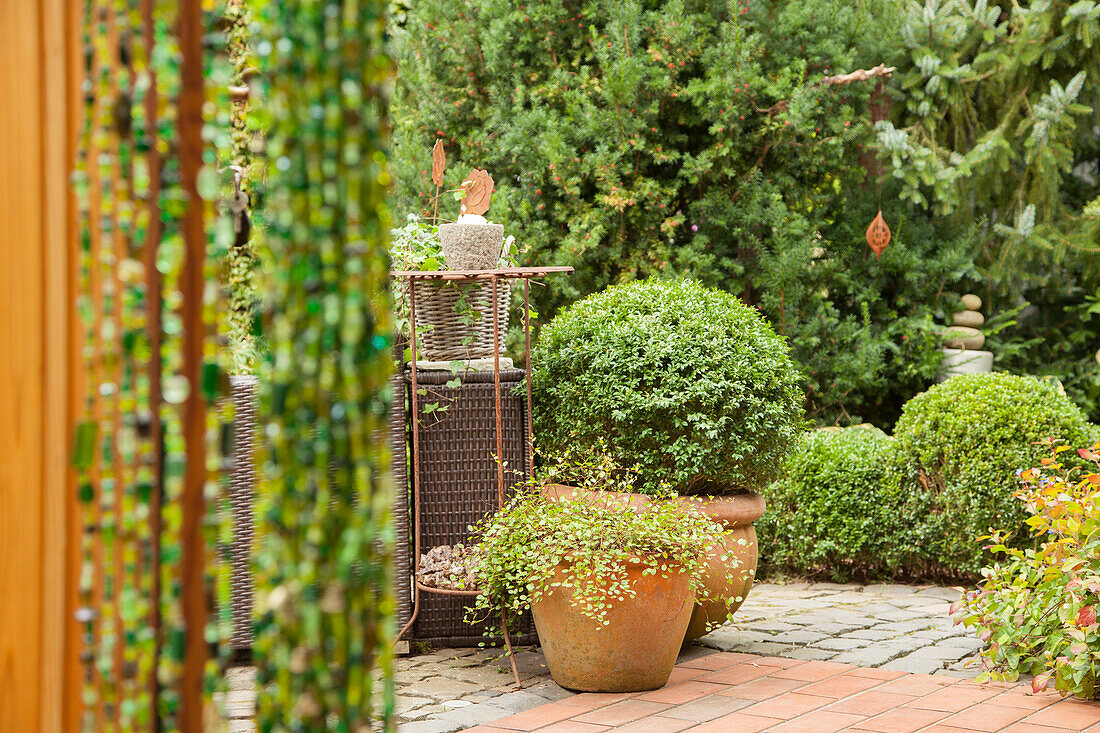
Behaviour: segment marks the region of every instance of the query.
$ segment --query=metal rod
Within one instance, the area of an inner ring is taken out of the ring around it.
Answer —
[[[203,521],[205,512],[206,454],[205,448],[206,408],[201,379],[206,325],[203,310],[205,280],[204,265],[207,243],[203,203],[198,191],[198,179],[203,160],[204,51],[203,46],[204,19],[200,0],[186,0],[179,4],[177,30],[179,45],[181,91],[178,98],[179,175],[188,203],[180,225],[185,254],[178,288],[182,295],[182,372],[190,387],[183,409],[183,436],[186,448],[186,460],[180,501],[182,558],[180,572],[182,614],[185,636],[179,695],[179,733],[203,733],[203,677],[209,650],[204,635],[209,616],[204,579],[206,560]]]
[[[421,536],[420,519],[419,439],[418,387],[417,372],[417,337],[415,297],[415,278],[410,278],[409,283],[411,364],[410,362],[411,384],[410,404],[412,416],[412,455],[411,460],[412,476],[414,552],[413,563],[413,614],[394,641],[400,640],[411,627],[419,614],[420,606],[420,591],[416,582],[419,572]]]
[[[508,630],[505,610],[502,604],[501,611],[501,616],[502,630],[510,663],[517,689],[522,689],[522,686],[515,661],[513,648]]]
[[[494,374],[494,405],[496,436],[496,456],[498,480],[498,508],[502,508],[504,504],[504,481],[502,423],[502,417],[500,369],[500,345],[498,297],[498,280],[494,275],[491,279],[492,290],[491,295],[493,322]]]
[[[524,355],[526,394],[526,424],[528,444],[528,481],[534,478],[534,444],[532,410],[531,355],[530,310],[530,283],[529,279],[524,279],[524,313],[525,351]]]
[[[464,270],[418,271],[394,271],[390,273],[391,277],[424,280],[478,280],[501,279],[520,279],[539,278],[549,274],[560,273],[572,273],[574,268],[562,266],[545,267],[505,268],[493,270]]]

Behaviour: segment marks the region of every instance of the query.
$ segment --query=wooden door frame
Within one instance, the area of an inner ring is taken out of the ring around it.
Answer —
[[[79,116],[80,34],[81,3],[64,0],[0,0],[0,165],[0,343],[4,347],[0,357],[0,730],[52,732],[76,731],[79,713],[80,671],[77,650],[79,630],[74,620],[79,549],[79,516],[69,459],[72,428],[82,387],[79,339],[75,310],[78,240],[75,203],[69,183],[75,158]]]

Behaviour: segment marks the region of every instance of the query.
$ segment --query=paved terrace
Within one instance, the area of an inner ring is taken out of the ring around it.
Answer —
[[[1100,722],[1100,706],[1023,692],[1030,688],[978,687],[965,680],[977,674],[972,657],[981,644],[965,629],[953,626],[946,610],[958,591],[933,586],[804,584],[756,586],[734,623],[715,631],[684,652],[668,686],[658,691],[633,695],[575,695],[550,681],[541,654],[534,650],[519,651],[517,658],[525,689],[515,691],[507,662],[484,650],[454,649],[401,658],[397,663],[399,730],[408,733],[445,733],[458,730],[602,731],[761,730],[826,732],[845,729],[903,733],[907,731],[1011,731],[1039,733],[1090,729]]]

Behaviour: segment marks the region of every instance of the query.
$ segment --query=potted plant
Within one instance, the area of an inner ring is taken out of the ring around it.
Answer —
[[[806,429],[800,378],[786,344],[759,313],[731,295],[688,280],[647,280],[616,286],[571,305],[542,329],[533,360],[534,425],[542,450],[553,457],[591,449],[604,451],[617,463],[639,468],[627,490],[636,495],[634,506],[645,506],[672,495],[687,508],[721,522],[727,530],[721,542],[711,548],[706,581],[712,601],[698,605],[687,638],[700,636],[739,606],[752,584],[758,552],[752,523],[763,514],[765,502],[755,490],[777,477],[798,436]],[[732,576],[722,561],[723,556],[737,561]],[[581,496],[589,488],[563,491]]]
[[[418,357],[429,361],[448,362],[457,360],[466,361],[493,357],[492,308],[492,288],[484,282],[466,283],[442,281],[418,283],[415,289]],[[409,214],[404,226],[391,230],[391,261],[393,270],[420,271],[438,271],[444,269],[444,256],[438,226],[415,214]],[[407,280],[397,280],[395,284],[395,317],[398,330],[408,339],[410,335],[410,315]],[[509,288],[498,287],[496,308],[503,350],[503,337],[508,325]],[[513,237],[508,237],[494,266],[513,267],[518,253]]]
[[[437,140],[432,152],[432,179],[436,186],[436,195],[428,199],[432,217],[427,209],[420,215],[410,214],[404,227],[391,230],[391,268],[400,271],[480,270],[516,266],[517,248],[513,237],[504,238],[504,226],[487,222],[483,215],[488,210],[495,183],[486,171],[476,168],[456,190],[442,191],[447,161],[442,141]],[[494,357],[492,308],[496,307],[499,335],[507,331],[510,287],[498,285],[496,304],[492,303],[492,285],[483,282],[429,281],[420,283],[415,289],[416,329],[419,354],[409,356],[439,363],[466,362]],[[398,332],[411,339],[408,281],[400,280],[395,285],[395,314]],[[438,203],[443,193],[450,193],[461,203],[458,223],[439,224]]]
[[[674,503],[655,503],[640,509],[613,498],[548,498],[537,491],[524,491],[475,529],[479,539],[475,575],[480,591],[468,619],[491,617],[502,607],[513,618],[530,608],[550,673],[558,684],[568,689],[601,692],[631,692],[661,688],[669,678],[691,616],[696,596],[707,597],[701,573],[708,548],[721,537],[723,527]]]

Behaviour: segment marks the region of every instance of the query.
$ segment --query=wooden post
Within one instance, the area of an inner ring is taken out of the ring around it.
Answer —
[[[51,733],[76,730],[79,669],[74,651],[78,631],[72,619],[75,592],[77,512],[68,462],[76,392],[74,306],[75,209],[69,187],[78,121],[77,78],[79,44],[73,43],[81,5],[60,0],[0,0],[0,142],[0,343],[4,348],[0,361],[0,464],[0,730]]]

